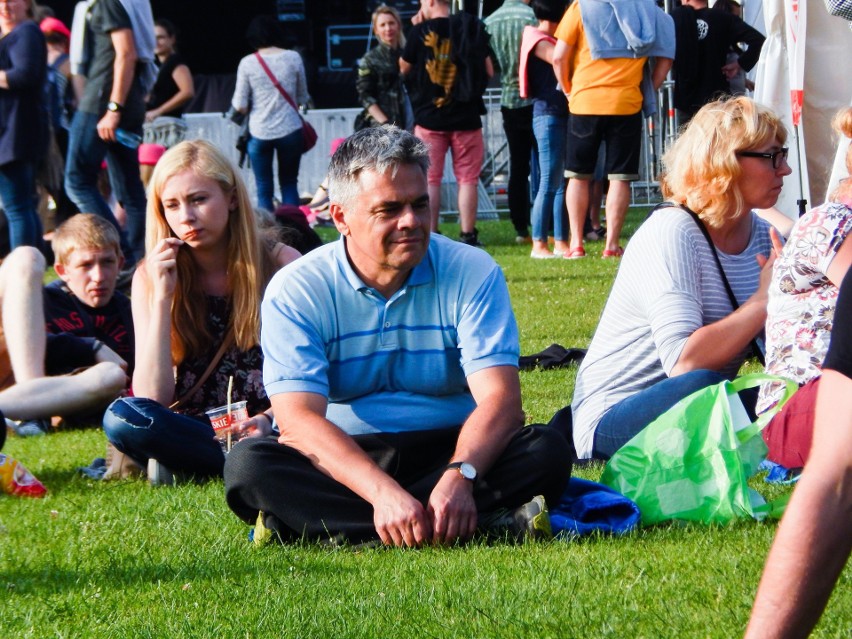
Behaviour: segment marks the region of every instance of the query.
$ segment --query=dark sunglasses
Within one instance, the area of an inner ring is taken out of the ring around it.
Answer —
[[[750,157],[770,159],[772,163],[773,168],[776,169],[780,168],[782,160],[786,162],[790,148],[784,147],[776,151],[772,152],[740,151],[736,153],[738,156],[745,157]]]

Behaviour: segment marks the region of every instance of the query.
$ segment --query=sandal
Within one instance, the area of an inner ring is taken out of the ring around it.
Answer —
[[[328,205],[329,199],[327,187],[321,183],[317,189],[312,199],[308,204],[310,208],[318,210],[324,210]]]
[[[583,247],[576,247],[571,249],[566,253],[563,256],[564,259],[580,259],[586,257],[586,253]]]
[[[624,250],[619,246],[616,250],[611,250],[605,249],[602,253],[602,258],[606,259],[607,258],[620,258],[624,255]]]

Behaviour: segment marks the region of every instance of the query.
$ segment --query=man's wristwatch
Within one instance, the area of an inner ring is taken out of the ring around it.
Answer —
[[[109,101],[107,105],[107,110],[110,112],[114,112],[119,113],[124,111],[124,106],[114,101]]]
[[[445,469],[445,472],[449,470],[457,470],[461,476],[461,477],[474,483],[478,476],[476,468],[471,464],[467,462],[454,462],[449,464]]]

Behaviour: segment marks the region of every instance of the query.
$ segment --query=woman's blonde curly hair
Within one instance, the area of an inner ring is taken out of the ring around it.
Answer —
[[[679,137],[663,157],[664,172],[660,178],[661,190],[665,198],[676,203],[685,205],[697,213],[702,220],[711,227],[718,228],[728,219],[744,212],[744,202],[738,183],[741,173],[741,167],[737,155],[738,151],[753,150],[769,142],[784,144],[788,135],[780,119],[774,112],[744,96],[714,101],[703,106],[681,132]]]

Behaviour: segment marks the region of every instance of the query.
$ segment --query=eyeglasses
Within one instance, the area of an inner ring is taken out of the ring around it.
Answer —
[[[772,152],[740,151],[736,155],[743,157],[750,157],[770,159],[774,170],[780,168],[782,161],[786,161],[789,153],[789,148],[784,147],[776,151]]]

